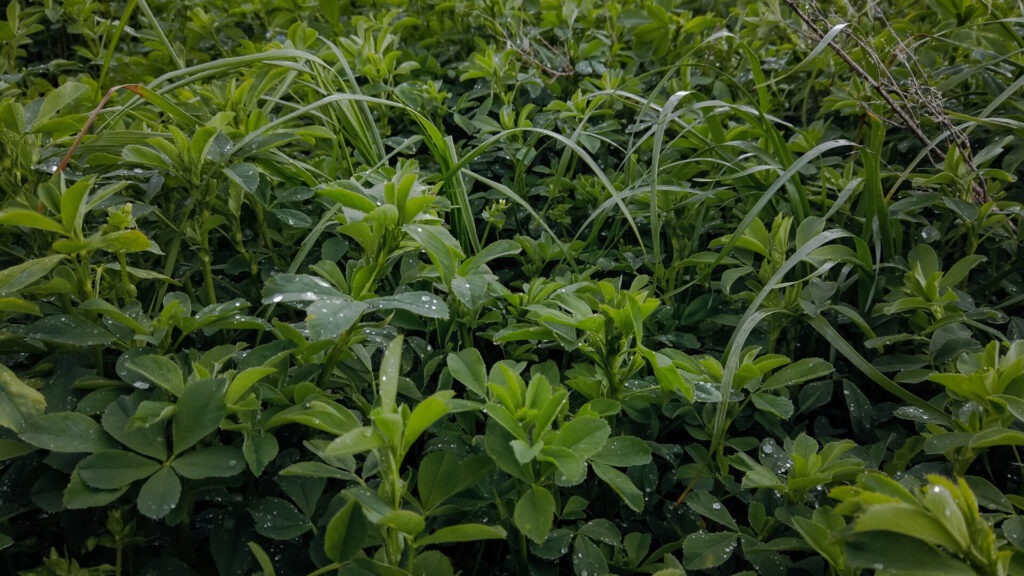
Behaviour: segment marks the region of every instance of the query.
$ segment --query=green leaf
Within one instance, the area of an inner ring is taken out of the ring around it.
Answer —
[[[447,319],[449,315],[448,307],[440,298],[425,292],[409,292],[396,295],[381,297],[364,300],[370,311],[400,309],[426,318]]]
[[[64,228],[60,223],[34,211],[25,209],[7,209],[0,212],[0,226],[4,225],[9,226],[19,226],[43,230],[60,234],[64,234]]]
[[[16,440],[0,439],[0,462],[14,459],[36,451],[35,447],[29,444]]]
[[[192,451],[173,460],[171,465],[177,473],[186,478],[193,479],[199,479],[213,477],[228,477],[233,476],[243,471],[245,467],[245,459],[241,451],[234,447],[222,446],[212,446]]]
[[[575,541],[573,547],[572,563],[575,573],[580,576],[587,575],[609,574],[609,569],[606,558],[601,550],[590,538],[578,536]]]
[[[417,549],[433,545],[466,542],[493,539],[505,539],[507,535],[505,530],[498,526],[491,526],[480,524],[461,524],[442,528],[416,542]]]
[[[404,225],[403,230],[413,238],[421,245],[436,268],[443,283],[449,285],[456,272],[457,260],[464,256],[457,242],[447,229],[441,226],[425,225],[417,223]]]
[[[347,300],[351,302],[351,298],[334,288],[326,281],[318,277],[307,275],[283,274],[277,274],[268,279],[264,286],[262,303],[267,304],[305,302],[312,302],[323,299],[334,300]]]
[[[599,518],[588,522],[579,528],[578,534],[599,542],[612,546],[617,547],[622,543],[622,538],[621,533],[614,523],[607,519],[603,518]]]
[[[53,343],[77,347],[104,345],[113,342],[115,338],[111,332],[102,327],[85,320],[77,316],[65,314],[55,314],[40,319],[29,325],[13,327],[11,331],[26,337]]]
[[[476,348],[468,348],[455,353],[449,353],[447,357],[447,365],[453,377],[479,396],[487,398],[486,390],[487,376],[486,366],[480,353]]]
[[[298,476],[312,478],[321,478],[345,480],[354,478],[352,474],[330,465],[321,462],[311,461],[305,462],[298,462],[283,469],[279,474],[282,476]]]
[[[7,314],[24,314],[28,315],[41,316],[42,312],[37,304],[18,297],[0,297],[0,316]]]
[[[350,431],[332,441],[324,450],[324,455],[334,459],[343,456],[356,454],[377,448],[384,443],[380,435],[371,427],[365,426]]]
[[[699,514],[716,522],[734,531],[738,532],[739,528],[736,522],[728,511],[716,498],[706,491],[696,490],[688,495],[685,501],[687,506]]]
[[[177,506],[181,492],[181,481],[171,468],[163,467],[149,478],[143,485],[138,495],[137,504],[139,511],[146,516],[153,519],[161,519]]]
[[[448,390],[435,393],[422,401],[414,408],[405,425],[402,442],[402,453],[407,452],[414,442],[434,423],[448,413],[449,409],[447,402],[454,396],[454,392]]]
[[[766,391],[787,387],[813,380],[822,378],[832,373],[834,369],[830,363],[822,359],[816,358],[806,358],[787,365],[765,380],[759,390]]]
[[[86,197],[93,184],[93,178],[83,178],[65,189],[62,195],[60,205],[60,212],[65,234],[74,237],[81,237],[82,223],[84,216],[84,206]]]
[[[611,466],[624,467],[647,464],[651,461],[652,451],[648,444],[639,438],[632,436],[617,436],[607,440],[601,449],[589,458],[593,461]]]
[[[138,230],[125,230],[107,234],[103,234],[94,240],[93,246],[97,249],[113,253],[124,252],[129,253],[149,250],[153,247],[153,243],[149,239],[144,233]],[[55,242],[54,250],[58,249]]]
[[[307,319],[310,337],[311,341],[331,340],[335,339],[352,328],[362,317],[369,305],[365,302],[347,299],[331,299],[325,298],[313,302],[307,309]]]
[[[125,487],[138,480],[149,477],[162,467],[158,462],[133,453],[121,450],[102,450],[91,455],[82,460],[78,466],[79,477],[89,486],[101,489],[115,489]]]
[[[609,438],[611,431],[609,426],[605,420],[598,418],[585,416],[574,419],[562,425],[551,445],[566,447],[581,457],[587,458],[598,452]]]
[[[184,390],[184,379],[180,368],[171,360],[163,356],[155,355],[147,355],[130,358],[124,362],[124,367],[130,376],[150,382],[162,388],[176,397],[180,397]]]
[[[0,270],[0,294],[13,294],[30,285],[50,272],[67,257],[58,254],[31,260]]]
[[[266,367],[250,367],[235,375],[228,387],[225,397],[226,403],[230,405],[236,404],[249,389],[257,382],[268,376],[278,371],[274,368]]]
[[[279,446],[276,437],[271,433],[260,430],[255,430],[244,433],[243,454],[250,471],[254,476],[259,476],[277,455],[279,451]]]
[[[643,509],[644,503],[643,494],[625,474],[609,466],[592,461],[592,466],[597,476],[612,488],[632,510],[639,512]]]
[[[403,533],[411,536],[415,536],[422,532],[425,527],[425,519],[421,515],[409,510],[396,510],[386,514],[377,521],[378,525],[393,528]]]
[[[179,454],[199,442],[218,429],[227,412],[224,402],[225,382],[221,379],[214,378],[195,381],[186,387],[179,398],[172,422],[173,442],[174,454]]]
[[[929,575],[952,576],[976,576],[976,572],[966,564],[913,537],[901,534],[874,532],[855,534],[855,536],[843,546],[848,565],[869,568],[889,574],[903,576],[925,576]]]
[[[38,391],[24,383],[15,373],[0,363],[0,425],[17,432],[22,429],[26,421],[42,415],[46,408],[46,401],[44,396]]]
[[[440,450],[428,454],[421,459],[417,468],[416,486],[421,504],[427,513],[441,504],[449,498],[473,486],[492,470],[489,459],[484,456],[477,456],[461,459],[454,451]]]
[[[272,561],[267,553],[256,543],[249,541],[247,544],[254,557],[255,557],[262,571],[262,576],[276,576]]]
[[[513,519],[516,526],[522,533],[538,544],[542,544],[545,540],[552,527],[555,509],[555,503],[552,494],[546,489],[540,486],[534,485],[518,500],[514,510]]]
[[[249,508],[249,512],[255,524],[256,531],[262,535],[275,540],[287,540],[298,537],[311,529],[313,524],[293,505],[284,499],[273,497],[266,497],[252,504]]]
[[[350,499],[331,519],[326,528],[324,539],[324,550],[327,557],[334,562],[344,562],[355,556],[364,546],[366,531],[366,522],[361,508],[355,499]]]
[[[258,168],[254,165],[249,163],[240,163],[223,169],[222,171],[227,177],[240,186],[247,192],[254,193],[259,185],[260,176]]]
[[[293,406],[279,412],[269,419],[263,427],[267,430],[289,423],[298,423],[338,436],[342,435],[359,426],[360,422],[349,410],[331,402],[315,400],[307,400],[307,402]]]
[[[683,542],[683,563],[685,568],[689,570],[703,570],[713,568],[722,564],[731,556],[736,546],[737,535],[733,533],[722,532],[716,533],[696,532],[688,535]]]
[[[394,413],[396,410],[397,392],[400,375],[402,352],[403,337],[401,334],[393,339],[382,357],[379,375],[378,395],[382,411],[386,414]]]
[[[854,523],[855,532],[880,531],[899,533],[933,544],[942,546],[950,550],[960,550],[960,544],[939,520],[931,514],[916,506],[900,503],[880,503],[872,506],[859,515]]]
[[[563,446],[556,446],[552,445],[540,446],[540,453],[539,459],[553,462],[565,478],[555,478],[559,485],[568,486],[576,485],[585,479],[587,470],[585,458],[572,450]],[[515,451],[516,446],[513,442],[512,446],[517,458],[522,464],[522,458],[528,458],[529,454],[522,451]]]
[[[129,486],[114,490],[104,490],[91,488],[83,482],[76,471],[73,471],[68,485],[64,490],[62,503],[66,509],[73,510],[106,506],[116,500],[128,490]]]
[[[438,551],[430,550],[417,555],[413,565],[412,576],[455,576],[455,572],[448,557]]]
[[[93,453],[106,449],[115,447],[106,436],[99,424],[87,415],[75,412],[57,412],[38,416],[27,421],[20,434],[21,439],[34,446],[55,452],[76,453]]]
[[[795,410],[793,403],[788,397],[780,396],[772,394],[754,393],[750,398],[755,407],[759,410],[770,413],[783,420],[789,419],[793,414]]]
[[[89,86],[79,82],[71,81],[63,83],[55,89],[48,93],[33,120],[31,129],[35,129],[51,118],[64,107],[90,92]]]

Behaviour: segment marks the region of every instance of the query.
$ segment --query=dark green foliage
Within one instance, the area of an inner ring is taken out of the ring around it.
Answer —
[[[1024,444],[1024,340],[1021,167],[1024,163],[1024,31],[1016,2],[951,0],[870,3],[544,0],[476,2],[49,0],[7,3],[0,26],[0,574],[424,575],[782,574],[1024,574],[1024,527],[1020,448]]]

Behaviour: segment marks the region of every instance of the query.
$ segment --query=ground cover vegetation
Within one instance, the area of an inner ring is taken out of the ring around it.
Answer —
[[[1024,444],[1024,294],[1020,175],[1024,154],[1024,21],[1017,1],[924,0],[735,2],[647,0],[169,1],[13,0],[0,27],[0,573],[29,575],[221,575],[679,574],[1024,575],[1024,526],[1020,447]]]

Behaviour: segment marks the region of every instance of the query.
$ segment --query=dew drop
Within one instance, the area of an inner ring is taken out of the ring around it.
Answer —
[[[136,388],[141,390],[145,390],[151,388],[151,384],[149,382],[141,381],[141,380],[133,383],[132,386]]]

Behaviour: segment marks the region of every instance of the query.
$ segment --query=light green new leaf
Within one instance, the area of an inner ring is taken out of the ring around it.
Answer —
[[[132,358],[125,361],[124,366],[130,374],[134,377],[146,380],[162,388],[178,398],[184,393],[184,379],[181,369],[171,360],[163,356],[153,355],[147,355]]]
[[[449,353],[447,357],[447,365],[453,377],[479,396],[487,398],[486,390],[487,374],[486,367],[481,354],[476,348],[468,348],[455,353]]]
[[[64,227],[56,221],[34,211],[25,209],[7,209],[0,212],[0,225],[28,227],[43,230],[60,234],[64,234]]]
[[[82,234],[82,224],[84,217],[85,199],[93,184],[93,178],[85,178],[76,182],[64,190],[60,203],[61,217],[65,235],[72,237],[80,238]]]
[[[425,399],[414,408],[405,426],[402,439],[402,453],[407,452],[414,442],[434,423],[448,413],[449,409],[447,403],[454,395],[453,391],[448,390],[438,392]]]
[[[58,254],[30,260],[0,270],[0,294],[13,294],[30,285],[50,272],[62,261],[67,257]]]
[[[225,400],[227,404],[232,405],[238,402],[247,391],[257,382],[277,371],[275,368],[263,367],[250,367],[235,375],[228,387],[225,396]]]
[[[834,369],[830,363],[820,358],[805,358],[787,365],[765,380],[760,389],[766,391],[791,386],[812,380],[822,378],[831,374]]]
[[[960,549],[960,543],[936,517],[919,507],[900,503],[874,504],[858,516],[854,524],[854,530],[858,532],[874,531],[878,530],[899,533],[955,551]]]
[[[381,408],[385,414],[396,412],[397,391],[400,376],[403,336],[400,334],[392,341],[382,357],[379,378],[378,394]]]
[[[416,542],[417,549],[433,545],[476,541],[492,539],[504,539],[508,535],[502,527],[479,524],[460,524],[442,528]]]
[[[43,414],[46,408],[46,401],[44,396],[38,391],[24,383],[16,374],[5,366],[0,363],[0,425],[16,432],[21,430],[26,421]]]
[[[332,441],[324,450],[324,455],[331,458],[337,458],[343,456],[356,454],[377,448],[384,443],[380,435],[370,427],[364,426],[350,431]]]
[[[425,520],[421,515],[410,510],[406,510],[402,509],[393,511],[381,517],[377,522],[378,525],[393,528],[407,535],[414,536],[422,532],[426,525]]]

